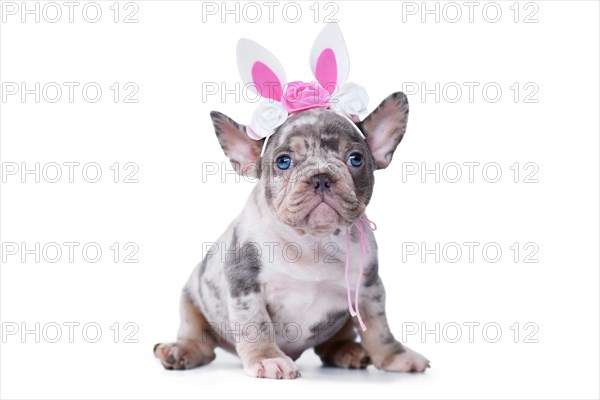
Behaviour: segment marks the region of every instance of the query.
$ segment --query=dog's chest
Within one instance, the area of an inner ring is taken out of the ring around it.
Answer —
[[[278,343],[282,348],[291,349],[313,345],[326,340],[339,330],[347,320],[349,316],[347,305],[342,264],[328,265],[315,264],[311,265],[280,265],[279,270],[272,268],[267,269],[263,277],[263,293],[269,314],[278,334]]]

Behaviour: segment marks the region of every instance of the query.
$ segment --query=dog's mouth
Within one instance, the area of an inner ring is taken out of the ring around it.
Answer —
[[[292,193],[281,193],[280,202],[276,202],[276,209],[282,221],[293,228],[320,236],[325,236],[348,226],[360,216],[364,211],[365,206],[360,202],[350,187],[339,187],[332,185],[329,190],[317,191],[311,183],[298,187]]]
[[[342,221],[342,218],[339,210],[339,206],[335,200],[327,196],[315,196],[310,203],[309,210],[306,216],[306,226],[312,231],[316,233],[327,233],[336,230]]]
[[[308,218],[317,219],[317,220],[335,222],[339,217],[339,213],[334,206],[324,199],[318,203],[308,214]]]

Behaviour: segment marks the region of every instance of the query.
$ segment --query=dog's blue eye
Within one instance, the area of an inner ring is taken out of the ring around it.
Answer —
[[[281,170],[286,170],[291,167],[292,162],[291,158],[287,155],[283,155],[279,157],[276,160],[277,167]]]
[[[350,155],[348,159],[348,164],[354,167],[359,167],[361,166],[363,162],[363,158],[361,154],[357,153],[354,153]]]

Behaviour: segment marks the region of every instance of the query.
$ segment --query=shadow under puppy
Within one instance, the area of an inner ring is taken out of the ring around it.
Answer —
[[[388,96],[366,119],[357,122],[328,108],[313,108],[292,114],[266,139],[255,140],[249,136],[248,128],[217,112],[210,113],[217,136],[225,153],[238,173],[259,179],[243,210],[218,240],[228,249],[228,254],[209,252],[193,272],[183,290],[180,307],[181,321],[176,342],[156,344],[154,354],[166,369],[189,369],[209,363],[215,358],[214,348],[219,346],[240,356],[246,373],[252,377],[281,378],[297,378],[301,374],[293,361],[312,346],[325,365],[346,368],[364,368],[370,364],[387,371],[422,372],[430,365],[427,359],[403,345],[393,337],[386,319],[384,287],[378,273],[377,245],[372,230],[361,226],[369,223],[364,214],[373,192],[375,170],[387,167],[406,130],[408,114],[408,101],[402,92]],[[286,243],[303,250],[297,254],[286,254]],[[356,314],[352,309],[351,298],[355,299]]]

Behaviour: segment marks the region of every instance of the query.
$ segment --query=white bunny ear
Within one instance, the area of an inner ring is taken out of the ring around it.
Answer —
[[[249,84],[249,88],[253,90],[260,96],[278,101],[281,101],[283,94],[283,87],[287,83],[285,72],[280,62],[268,50],[252,40],[244,39],[239,39],[237,47],[237,60],[239,72],[244,84]]]
[[[349,57],[342,33],[337,23],[330,23],[324,27],[316,39],[312,47],[310,54],[310,62],[311,68],[315,77],[322,87],[329,91],[331,94],[348,79],[350,64]]]

